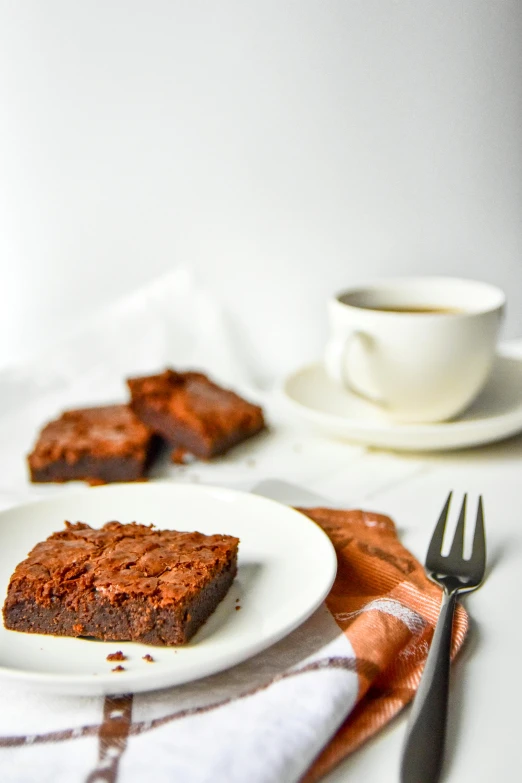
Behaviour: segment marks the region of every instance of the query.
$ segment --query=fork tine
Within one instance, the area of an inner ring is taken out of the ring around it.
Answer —
[[[432,559],[440,557],[447,518],[452,496],[452,490],[450,492],[443,508],[436,526],[433,533],[429,546],[426,558],[427,563]]]
[[[452,558],[461,559],[463,555],[464,541],[465,518],[466,512],[467,494],[464,494],[464,496],[460,512],[451,547],[447,557]]]
[[[482,570],[482,576],[485,569],[486,559],[486,549],[484,523],[483,505],[482,496],[479,496],[477,515],[473,541],[473,547],[470,560],[474,568]]]

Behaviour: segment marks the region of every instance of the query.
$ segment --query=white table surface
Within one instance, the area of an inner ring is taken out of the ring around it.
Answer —
[[[284,415],[278,420],[276,410],[272,432],[239,447],[214,464],[195,463],[182,469],[166,464],[157,467],[157,475],[168,475],[175,481],[194,481],[253,489],[260,481],[276,478],[294,484],[294,488],[270,485],[267,492],[286,503],[311,504],[324,497],[334,507],[360,507],[390,515],[398,526],[403,543],[422,561],[437,517],[450,488],[459,500],[465,490],[470,494],[471,506],[480,492],[484,497],[488,555],[488,577],[482,588],[465,600],[472,622],[469,638],[453,670],[445,783],[487,783],[520,779],[518,706],[522,703],[522,681],[518,672],[522,635],[520,619],[522,602],[522,435],[483,448],[444,454],[403,454],[374,450],[317,437],[289,425]],[[406,724],[406,712],[325,778],[325,783],[394,783],[399,780],[399,760]],[[20,458],[0,478],[0,507],[30,498],[77,490],[75,486],[29,486]]]

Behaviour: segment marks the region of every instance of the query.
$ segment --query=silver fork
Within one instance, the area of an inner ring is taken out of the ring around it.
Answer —
[[[450,552],[446,557],[441,554],[445,528],[452,496],[450,492],[433,534],[426,558],[426,570],[429,577],[443,588],[443,593],[440,613],[419,687],[412,708],[401,764],[401,783],[435,783],[440,779],[445,741],[453,615],[458,593],[469,592],[478,588],[483,581],[486,563],[486,550],[482,498],[479,497],[471,558],[463,559],[463,553],[466,507],[466,494],[463,501]]]

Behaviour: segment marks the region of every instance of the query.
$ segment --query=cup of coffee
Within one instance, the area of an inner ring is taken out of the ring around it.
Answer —
[[[325,351],[325,367],[331,378],[348,390],[364,397],[382,408],[395,420],[408,423],[439,422],[455,417],[468,407],[483,387],[491,370],[506,297],[500,289],[482,282],[442,277],[420,277],[385,280],[347,290],[334,297],[329,304],[330,336]]]

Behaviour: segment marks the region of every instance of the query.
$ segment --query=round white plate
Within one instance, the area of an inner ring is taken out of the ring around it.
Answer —
[[[392,421],[376,406],[349,392],[342,389],[329,379],[321,364],[317,363],[298,370],[287,378],[283,387],[283,395],[297,416],[328,436],[345,439],[356,443],[383,448],[408,451],[429,451],[465,448],[503,439],[522,430],[522,358],[498,354],[491,376],[485,388],[470,408],[459,419],[437,424],[400,424]]]
[[[178,648],[157,647],[127,642],[105,642],[23,633],[0,628],[0,675],[55,692],[86,695],[120,692],[135,692],[166,687],[203,677],[230,667],[256,654],[282,638],[309,617],[328,594],[336,574],[336,557],[332,544],[319,526],[297,511],[262,497],[221,488],[153,482],[146,484],[121,484],[92,488],[0,512],[0,576],[4,598],[11,573],[34,545],[62,527],[64,520],[83,521],[97,527],[108,521],[153,523],[159,528],[230,534],[240,538],[237,576],[228,594],[190,643]],[[105,661],[107,654],[121,649],[127,658],[124,672],[110,672],[116,664]],[[153,654],[154,664],[141,660],[146,653]],[[241,611],[235,611],[237,598]]]

